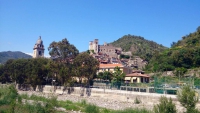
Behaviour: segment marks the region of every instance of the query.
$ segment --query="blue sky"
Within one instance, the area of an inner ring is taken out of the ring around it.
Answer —
[[[130,34],[144,37],[146,39],[154,41],[165,46],[170,47],[170,43],[175,42],[181,39],[181,37],[195,31],[198,26],[200,26],[200,0],[0,0],[0,51],[21,51],[25,53],[33,53],[33,47],[39,36],[41,36],[45,46],[45,55],[48,56],[48,52],[47,48],[52,41],[60,41],[64,38],[68,39],[70,43],[75,45],[80,52],[88,49],[89,42],[97,38],[102,45],[105,42],[112,42],[120,38],[124,35]]]

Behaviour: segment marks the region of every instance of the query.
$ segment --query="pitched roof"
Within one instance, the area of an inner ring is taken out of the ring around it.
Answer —
[[[148,77],[149,79],[149,76],[145,74],[137,73],[130,73],[132,74],[127,74],[126,77]]]
[[[144,71],[140,70],[132,70],[132,73],[144,73]]]
[[[100,64],[99,68],[114,68],[118,66],[119,67],[125,67],[121,64]]]

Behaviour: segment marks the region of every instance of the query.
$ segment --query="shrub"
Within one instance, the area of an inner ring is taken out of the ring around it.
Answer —
[[[1,87],[0,92],[0,105],[10,105],[8,104],[13,103],[14,106],[15,104],[15,102],[18,97],[18,95],[17,91],[13,85],[9,85],[11,86],[5,86]]]
[[[142,102],[136,97],[134,101],[135,104],[140,104]]]
[[[101,111],[104,113],[111,113],[111,111],[105,108]]]
[[[172,99],[170,97],[169,101],[166,97],[161,97],[160,99],[160,103],[154,106],[153,111],[156,113],[174,113],[178,112],[176,111],[176,107],[174,103],[172,103]]]
[[[185,85],[187,86],[183,86],[181,89],[180,91],[179,89],[177,96],[179,101],[182,105],[183,106],[185,107],[187,111],[185,112],[188,113],[192,113],[197,111],[197,112],[199,111],[195,109],[196,104],[198,101],[199,100],[197,96],[195,96],[195,90],[191,89],[189,85]]]
[[[81,102],[81,105],[86,105],[87,104],[86,100],[83,99]]]
[[[78,111],[79,109],[79,107],[74,104],[68,104],[66,103],[64,107],[66,110],[73,110]]]
[[[97,107],[97,106],[92,104],[88,104],[85,109],[85,112],[88,113],[100,113],[99,107]]]

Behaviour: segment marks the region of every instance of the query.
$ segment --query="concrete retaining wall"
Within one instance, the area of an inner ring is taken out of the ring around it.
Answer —
[[[41,85],[36,87],[36,91],[47,93],[64,94],[71,94],[86,95],[90,96],[91,95],[94,93],[95,94],[105,94],[122,95],[130,96],[132,95],[149,96],[157,97],[164,96],[174,98],[176,98],[176,95],[163,94],[151,93],[151,90],[150,92],[148,87],[147,89],[146,87],[146,92],[135,91],[121,90],[115,90],[109,89],[103,88],[105,89],[93,88],[76,87],[71,87],[57,86],[45,85]],[[32,90],[33,92],[33,88],[29,86],[24,87],[17,85],[16,88],[20,90]],[[198,96],[200,97],[200,90],[196,90]],[[145,88],[141,88],[144,89],[145,89]],[[135,86],[134,88],[136,88]]]

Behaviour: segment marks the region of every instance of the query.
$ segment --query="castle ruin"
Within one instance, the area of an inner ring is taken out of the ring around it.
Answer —
[[[115,57],[113,58],[118,58],[121,53],[122,49],[119,47],[115,47],[110,44],[104,43],[103,45],[99,45],[98,43],[98,39],[93,40],[95,41],[90,41],[89,44],[89,51],[94,51],[94,53],[99,54],[107,54],[110,58]]]

